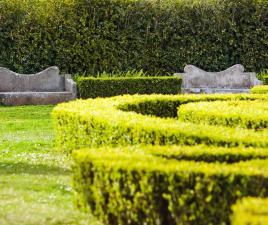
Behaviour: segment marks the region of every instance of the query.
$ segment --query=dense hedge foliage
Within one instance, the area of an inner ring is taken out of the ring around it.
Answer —
[[[231,206],[238,199],[245,196],[257,196],[261,197],[268,196],[268,160],[254,160],[238,162],[230,165],[226,164],[186,161],[177,161],[169,157],[164,157],[167,149],[156,148],[157,153],[153,155],[146,150],[131,147],[112,149],[104,147],[100,149],[86,149],[74,152],[74,187],[77,192],[80,206],[84,208],[90,206],[91,212],[107,224],[116,225],[173,225],[192,224],[196,225],[213,224],[228,224]],[[179,151],[187,153],[187,149],[180,147]],[[201,149],[192,149],[198,152]],[[150,152],[154,152],[153,147]],[[174,147],[173,152],[177,151]]]
[[[190,146],[149,146],[151,145],[144,147],[143,146],[142,151],[146,153],[168,159],[172,159],[189,161],[202,162],[215,162],[228,163],[228,164],[241,161],[256,159],[268,159],[268,149],[258,148],[245,148],[239,147],[231,148],[208,146],[204,145]]]
[[[262,80],[264,85],[268,85],[268,69],[263,69],[262,71],[257,74],[257,77],[261,80]]]
[[[136,107],[136,112],[149,113],[156,111],[158,116],[162,112],[163,116],[167,116],[166,111],[176,111],[179,105],[189,102],[209,100],[211,101],[215,100],[268,99],[268,95],[251,95],[247,94],[233,95],[219,95],[180,95],[170,96],[158,95],[144,96],[140,95],[128,96],[120,96],[111,98],[82,100],[61,104],[55,107],[52,113],[56,132],[56,139],[58,147],[68,152],[73,149],[85,146],[113,145],[154,144],[164,145],[179,144],[193,145],[201,143],[222,146],[255,146],[268,147],[268,134],[267,129],[257,132],[253,130],[220,126],[215,126],[203,124],[195,124],[187,122],[182,122],[175,118],[158,118],[154,116],[147,116],[133,112],[128,112]]]
[[[53,111],[54,124],[56,129],[56,138],[58,147],[67,152],[72,152],[74,158],[73,173],[73,186],[79,207],[92,213],[106,224],[117,225],[201,225],[205,224],[214,225],[230,225],[231,206],[238,200],[244,197],[268,197],[268,128],[250,117],[251,111],[241,113],[238,117],[257,124],[249,127],[262,129],[250,129],[238,127],[232,127],[216,125],[200,124],[183,121],[177,113],[177,108],[183,108],[193,104],[207,104],[214,105],[220,116],[223,111],[222,105],[226,105],[226,111],[232,114],[232,104],[237,104],[236,108],[240,110],[249,105],[256,109],[264,110],[263,104],[268,103],[268,95],[238,94],[232,94],[226,95],[217,94],[213,95],[129,95],[110,98],[101,98],[75,101],[58,105]],[[73,151],[80,148],[85,149]],[[205,101],[210,103],[201,103]]]
[[[178,112],[179,118],[184,121],[189,121],[195,123],[203,123],[215,125],[221,125],[235,127],[237,126],[250,129],[261,129],[268,128],[268,101],[230,101],[226,102],[218,101],[213,102],[208,102],[190,103],[179,107]]]
[[[243,64],[248,71],[260,71],[268,66],[267,54],[268,42],[268,0],[262,0],[158,0],[63,0],[59,1],[51,0],[1,0],[0,9],[0,66],[5,66],[18,72],[36,72],[48,66],[55,65],[59,66],[62,72],[73,73],[87,73],[94,74],[100,71],[123,71],[142,68],[150,73],[180,72],[186,64],[193,64],[206,70],[219,71],[238,63]]]
[[[257,85],[259,86],[255,86],[251,89],[251,93],[254,94],[268,94],[268,85]]]
[[[264,75],[266,76],[263,76],[263,81],[264,85],[268,85],[268,75]]]
[[[182,80],[176,77],[132,77],[110,78],[103,78],[85,77],[81,77],[77,79],[77,84],[79,92],[81,98],[86,99],[86,98],[107,97],[125,94],[151,94],[155,93],[162,94],[176,94],[180,93]]]
[[[234,214],[232,220],[232,225],[267,225],[268,223],[268,198],[264,199],[258,198],[244,198],[235,205],[232,207],[234,212]]]

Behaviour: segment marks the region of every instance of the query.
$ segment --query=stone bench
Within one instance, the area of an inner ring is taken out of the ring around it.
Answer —
[[[184,69],[184,73],[179,74],[178,72],[173,75],[182,77],[182,89],[183,93],[244,93],[249,93],[250,88],[256,85],[262,84],[261,80],[257,80],[256,73],[245,73],[243,65],[237,64],[223,71],[219,72],[207,72],[192,65],[187,65]]]
[[[5,68],[0,68],[0,104],[7,105],[39,105],[56,104],[58,103],[72,100],[76,98],[77,92],[76,83],[72,80],[70,75],[59,75],[59,69],[56,67],[50,67],[40,73],[27,75],[21,74],[16,73]]]

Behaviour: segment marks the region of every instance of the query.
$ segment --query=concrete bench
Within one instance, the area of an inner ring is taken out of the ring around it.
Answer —
[[[250,88],[256,85],[262,84],[261,80],[257,80],[256,73],[245,73],[243,65],[237,64],[223,71],[219,72],[207,72],[192,65],[187,65],[184,69],[184,73],[179,74],[178,72],[173,75],[182,77],[182,91],[185,93],[244,93],[249,93]]]
[[[76,83],[72,80],[70,75],[59,75],[59,69],[56,67],[50,67],[40,73],[27,75],[21,74],[16,73],[5,68],[0,68],[0,104],[7,105],[39,105],[56,104],[58,103],[72,100],[76,98],[77,92]]]

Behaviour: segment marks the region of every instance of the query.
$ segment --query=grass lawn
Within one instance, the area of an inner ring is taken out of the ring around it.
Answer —
[[[92,216],[80,212],[75,209],[70,184],[70,164],[67,157],[57,152],[53,148],[53,132],[50,117],[52,106],[38,106],[6,107],[0,106],[0,225],[7,225],[78,225],[82,224],[97,225],[101,224]]]

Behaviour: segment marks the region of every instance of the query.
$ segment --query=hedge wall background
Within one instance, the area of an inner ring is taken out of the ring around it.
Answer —
[[[240,63],[244,65],[248,71],[259,71],[268,67],[268,0],[126,0],[0,0],[0,66],[4,66],[16,71],[25,73],[36,72],[50,65],[58,65],[63,72],[72,73],[87,73],[94,74],[100,71],[124,71],[134,69],[141,69],[152,74],[156,72],[163,74],[182,71],[185,64],[193,64],[207,70],[216,71],[225,69],[233,64]]]

